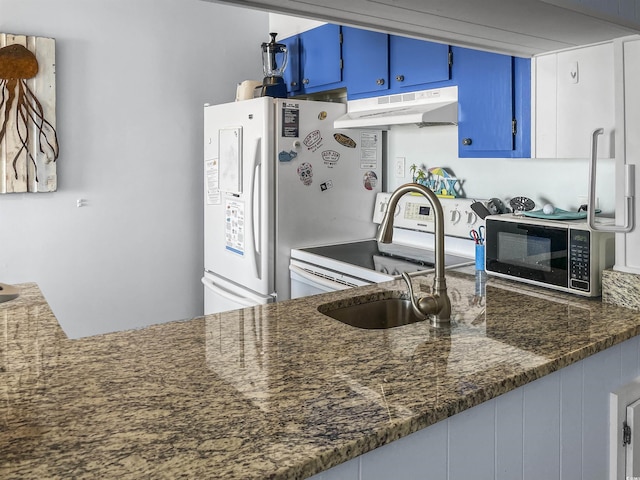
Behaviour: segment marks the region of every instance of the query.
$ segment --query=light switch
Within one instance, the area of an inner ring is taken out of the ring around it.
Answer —
[[[395,177],[400,178],[405,176],[405,157],[397,157],[395,158],[394,169]]]

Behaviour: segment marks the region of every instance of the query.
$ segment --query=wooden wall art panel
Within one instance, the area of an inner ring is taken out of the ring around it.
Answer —
[[[0,33],[0,193],[25,192],[51,192],[57,189],[56,161],[59,153],[59,148],[56,130],[55,61],[55,40],[51,38],[6,34]]]

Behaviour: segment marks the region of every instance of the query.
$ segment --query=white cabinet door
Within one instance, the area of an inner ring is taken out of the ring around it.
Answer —
[[[630,37],[619,40],[622,46],[624,66],[618,66],[618,72],[623,80],[616,85],[622,88],[618,95],[618,119],[621,125],[624,124],[625,132],[624,138],[619,138],[618,145],[618,155],[616,159],[616,221],[619,225],[624,223],[622,215],[625,210],[625,187],[624,164],[635,165],[635,176],[630,183],[635,185],[635,228],[629,233],[622,233],[616,234],[615,255],[616,253],[615,270],[640,275],[640,212],[640,207],[638,200],[640,193],[640,134],[640,90],[638,86],[640,82],[640,37]]]
[[[640,431],[640,399],[631,404],[626,407],[627,417],[626,422],[628,427],[630,428],[630,436],[626,442],[626,449],[625,460],[626,466],[625,475],[628,479],[640,477],[640,447],[636,444],[640,439],[639,433]]]
[[[612,43],[604,43],[535,57],[535,87],[534,130],[535,158],[588,158],[590,154],[592,132],[598,128],[604,128],[604,134],[599,138],[598,153],[599,158],[613,158],[615,125],[614,104],[614,59]]]

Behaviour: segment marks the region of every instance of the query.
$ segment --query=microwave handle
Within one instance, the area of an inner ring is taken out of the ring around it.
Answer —
[[[625,164],[624,179],[624,194],[625,198],[624,225],[604,225],[597,223],[595,219],[596,179],[597,148],[598,144],[598,136],[604,133],[603,128],[599,128],[593,131],[592,136],[589,176],[589,189],[587,213],[588,224],[591,229],[605,232],[626,233],[632,231],[634,227],[634,183],[635,173],[633,164]]]

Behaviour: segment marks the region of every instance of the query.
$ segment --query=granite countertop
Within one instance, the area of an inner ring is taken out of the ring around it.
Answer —
[[[127,331],[73,340],[67,339],[35,283],[19,285],[21,297],[0,305],[0,478],[153,478],[296,479],[308,477],[441,420],[639,334],[640,313],[592,300],[489,278],[485,296],[475,295],[474,277],[449,270],[447,280],[453,307],[453,328],[436,331],[424,322],[386,330],[365,330],[351,327],[318,313],[317,306],[331,302],[350,302],[355,295],[392,295],[406,288],[398,281]],[[418,289],[428,290],[433,278],[429,275],[413,277]]]

